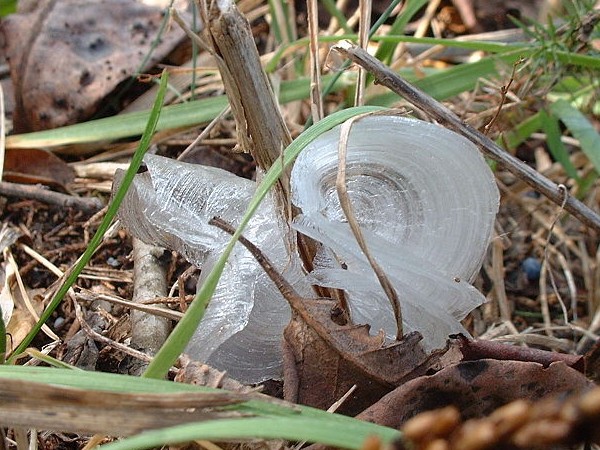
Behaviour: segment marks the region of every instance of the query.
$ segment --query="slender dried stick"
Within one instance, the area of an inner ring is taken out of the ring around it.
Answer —
[[[377,59],[351,43],[344,41],[332,48],[342,55],[363,67],[373,74],[377,82],[387,87],[397,94],[401,95],[411,103],[424,111],[431,117],[448,128],[462,135],[478,146],[484,155],[495,161],[523,181],[558,205],[562,203],[565,195],[557,185],[501,148],[491,140],[477,130],[466,124],[457,116],[447,108],[423,92],[411,85]],[[565,209],[585,225],[600,232],[600,216],[574,197],[570,196],[566,201]]]
[[[0,195],[11,197],[37,200],[44,203],[63,207],[67,208],[70,207],[81,210],[86,213],[93,213],[101,209],[103,205],[99,199],[95,198],[78,197],[53,191],[36,186],[6,182],[0,182]]]
[[[359,29],[359,46],[366,51],[369,39],[369,33],[371,18],[371,10],[372,4],[371,0],[360,0],[359,3],[360,16]],[[362,67],[359,70],[355,96],[355,106],[362,106],[364,103],[364,94],[366,83],[367,73]]]
[[[343,123],[340,130],[340,137],[338,149],[338,170],[336,180],[336,188],[341,207],[343,211],[354,236],[360,248],[367,259],[388,299],[392,307],[396,323],[396,339],[401,340],[403,336],[403,328],[400,304],[396,290],[381,267],[374,258],[369,250],[358,222],[355,216],[351,202],[347,191],[346,178],[346,157],[348,140],[351,128],[354,122],[364,116],[357,116]]]
[[[310,65],[311,85],[310,89],[311,107],[311,112],[313,123],[316,123],[324,117],[323,103],[321,93],[321,76],[319,56],[318,27],[318,4],[317,0],[307,0],[308,16],[308,25],[310,37]]]

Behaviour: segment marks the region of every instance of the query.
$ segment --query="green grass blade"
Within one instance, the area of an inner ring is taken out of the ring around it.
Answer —
[[[87,264],[102,241],[104,235],[108,229],[142,161],[143,156],[149,147],[158,122],[163,101],[167,90],[168,72],[163,71],[160,87],[145,130],[138,147],[132,158],[130,165],[126,173],[122,184],[112,200],[106,214],[85,251],[68,274],[66,279],[40,317],[40,319],[16,349],[8,362],[12,363],[16,357],[27,348],[44,323],[48,320],[63,299],[67,292],[76,281],[83,269]]]
[[[596,171],[600,173],[600,135],[596,130],[594,126],[578,109],[574,107],[566,100],[557,100],[551,107],[551,112],[561,120],[566,126],[574,137],[579,140],[583,152],[589,159],[592,163]]]
[[[188,424],[162,429],[145,432],[133,437],[101,446],[104,450],[134,450],[158,447],[167,444],[174,444],[188,442],[196,440],[223,441],[238,439],[282,439],[296,441],[316,442],[335,447],[355,450],[359,450],[368,436],[376,435],[381,438],[383,444],[388,444],[401,435],[398,431],[381,427],[375,431],[373,426],[368,426],[358,420],[350,427],[346,424],[340,424],[323,419],[296,417],[272,418],[247,418],[225,419]]]
[[[49,147],[54,146],[112,140],[140,136],[144,131],[150,115],[150,111],[140,111],[91,121],[79,124],[67,126],[55,129],[18,135],[8,136],[6,142],[7,148]],[[227,106],[227,97],[223,95],[176,105],[167,106],[162,109],[159,121],[156,126],[156,131],[188,127],[209,122],[219,115],[222,110]],[[284,103],[308,98],[310,83],[308,78],[282,82],[279,102]],[[345,83],[338,82],[336,89]]]
[[[560,163],[568,176],[573,179],[579,181],[579,177],[576,169],[569,158],[569,154],[561,139],[561,133],[557,118],[548,114],[544,110],[540,111],[542,127],[545,133],[549,151],[556,161]]]
[[[428,3],[427,0],[410,0],[406,2],[402,11],[396,18],[392,26],[389,34],[398,35],[402,35],[407,24],[420,9]],[[394,52],[397,46],[397,42],[383,42],[376,52],[375,57],[386,64],[389,65]]]
[[[7,338],[5,325],[2,314],[2,308],[0,308],[0,364],[3,364],[5,362],[6,352],[6,336]]]
[[[556,50],[550,53],[555,56],[558,61],[564,64],[585,68],[596,69],[600,69],[600,57],[594,54],[594,56],[559,50]]]
[[[17,6],[17,0],[4,0],[0,6],[0,18],[8,16],[8,15],[16,12]]]
[[[501,54],[489,56],[472,63],[457,65],[445,70],[436,72],[423,78],[412,81],[414,85],[436,99],[440,101],[444,100],[461,93],[473,90],[481,78],[487,78],[497,73],[499,64],[511,65],[523,54],[519,51],[513,51]],[[389,106],[398,101],[399,97],[396,93],[391,92],[367,99],[368,104],[372,104],[384,106]],[[410,79],[415,77],[407,77]]]
[[[280,176],[284,167],[288,167],[301,151],[305,147],[316,138],[323,133],[354,116],[367,112],[382,110],[377,107],[361,107],[357,108],[351,108],[335,113],[320,121],[304,132],[285,149],[283,160],[283,164],[276,164],[266,173],[255,194],[236,232],[230,241],[229,244],[197,293],[187,312],[177,325],[146,370],[144,376],[154,378],[163,378],[185,348],[203,317],[206,306],[210,300],[216,287],[226,262],[236,242],[261,202]]]
[[[138,111],[62,127],[55,129],[10,136],[7,137],[6,146],[10,148],[45,147],[85,143],[134,137],[142,134],[150,117],[151,111]],[[221,96],[164,107],[156,127],[156,131],[175,128],[187,127],[202,123],[210,122],[215,117],[227,106],[227,100],[225,96]]]
[[[515,149],[520,144],[530,137],[534,133],[542,128],[542,117],[540,113],[536,113],[525,120],[512,130],[502,135],[497,141],[498,144],[508,149]]]

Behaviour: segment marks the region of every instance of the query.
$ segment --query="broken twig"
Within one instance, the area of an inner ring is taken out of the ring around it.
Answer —
[[[89,198],[77,197],[53,191],[35,186],[6,182],[0,182],[0,195],[4,196],[29,199],[37,200],[49,204],[64,207],[73,207],[87,213],[93,213],[101,209],[103,206],[102,202],[96,198]]]

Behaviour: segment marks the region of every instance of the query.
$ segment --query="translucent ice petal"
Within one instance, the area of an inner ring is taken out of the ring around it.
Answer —
[[[149,171],[137,175],[119,211],[119,217],[133,235],[143,240],[178,251],[190,261],[203,269],[199,282],[203,282],[231,237],[207,222],[213,217],[218,216],[237,226],[255,190],[255,183],[219,169],[183,163],[148,154],[144,159]],[[244,382],[251,383],[281,377],[281,338],[284,326],[289,322],[290,312],[286,302],[249,252],[239,243],[228,262],[201,324],[185,351],[194,358],[204,361]],[[306,295],[312,292],[298,267],[297,258],[289,258],[284,244],[282,226],[277,220],[272,201],[267,199],[253,218],[244,235],[258,245],[300,292]]]

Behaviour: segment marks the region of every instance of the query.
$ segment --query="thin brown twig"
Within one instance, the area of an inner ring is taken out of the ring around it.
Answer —
[[[360,16],[359,27],[359,46],[366,51],[368,45],[369,37],[368,38],[371,20],[371,10],[372,5],[370,0],[360,0],[359,3]],[[355,96],[355,106],[360,106],[364,104],[364,95],[367,76],[367,72],[361,67],[358,73]]]
[[[318,4],[317,0],[307,0],[308,18],[308,24],[310,39],[310,69],[311,85],[310,89],[311,107],[311,113],[313,122],[315,123],[321,120],[324,116],[324,112],[321,91],[321,76],[319,54],[318,29]]]
[[[96,198],[77,197],[49,190],[41,187],[15,183],[5,182],[0,182],[0,195],[10,197],[22,198],[36,200],[48,204],[64,207],[70,207],[81,210],[86,213],[93,213],[101,209],[103,206],[102,202]]]
[[[178,156],[177,160],[182,161],[204,138],[206,138],[211,131],[218,122],[224,118],[229,114],[231,110],[230,106],[228,106],[222,110],[217,117],[212,120],[204,129],[194,140],[193,142],[189,144],[183,152]]]
[[[567,200],[569,197],[567,187],[560,183],[559,187],[564,195],[564,199],[550,227],[544,248],[542,270],[547,270],[553,290],[561,307],[566,325],[569,323],[568,313],[564,302],[558,290],[554,275],[549,263],[548,250],[553,232],[555,226],[563,210]]]
[[[516,70],[517,67],[525,61],[522,57],[514,63],[509,81],[506,85],[501,87],[500,91],[501,95],[500,103],[494,115],[490,121],[484,127],[484,135],[488,134],[492,126],[496,121],[500,114],[503,108],[507,95],[509,91],[510,87],[514,81]]]
[[[486,156],[493,160],[552,201],[560,205],[565,197],[557,185],[504,150],[483,134],[465,123],[450,110],[423,92],[411,85],[371,55],[349,42],[343,41],[334,47],[340,54],[365,68],[374,75],[376,81],[402,96],[414,105],[426,112],[429,116],[448,128],[462,135],[477,145]],[[600,232],[600,215],[575,198],[570,196],[565,203],[565,209],[585,225]]]
[[[336,180],[336,188],[341,207],[343,211],[354,236],[360,248],[367,259],[388,299],[391,305],[396,323],[396,339],[401,340],[403,336],[403,331],[402,316],[399,298],[395,289],[383,270],[371,253],[367,245],[359,224],[355,216],[351,202],[347,191],[346,178],[346,163],[347,145],[350,131],[354,122],[366,115],[359,115],[343,123],[340,130],[340,136],[338,150],[338,170]]]

